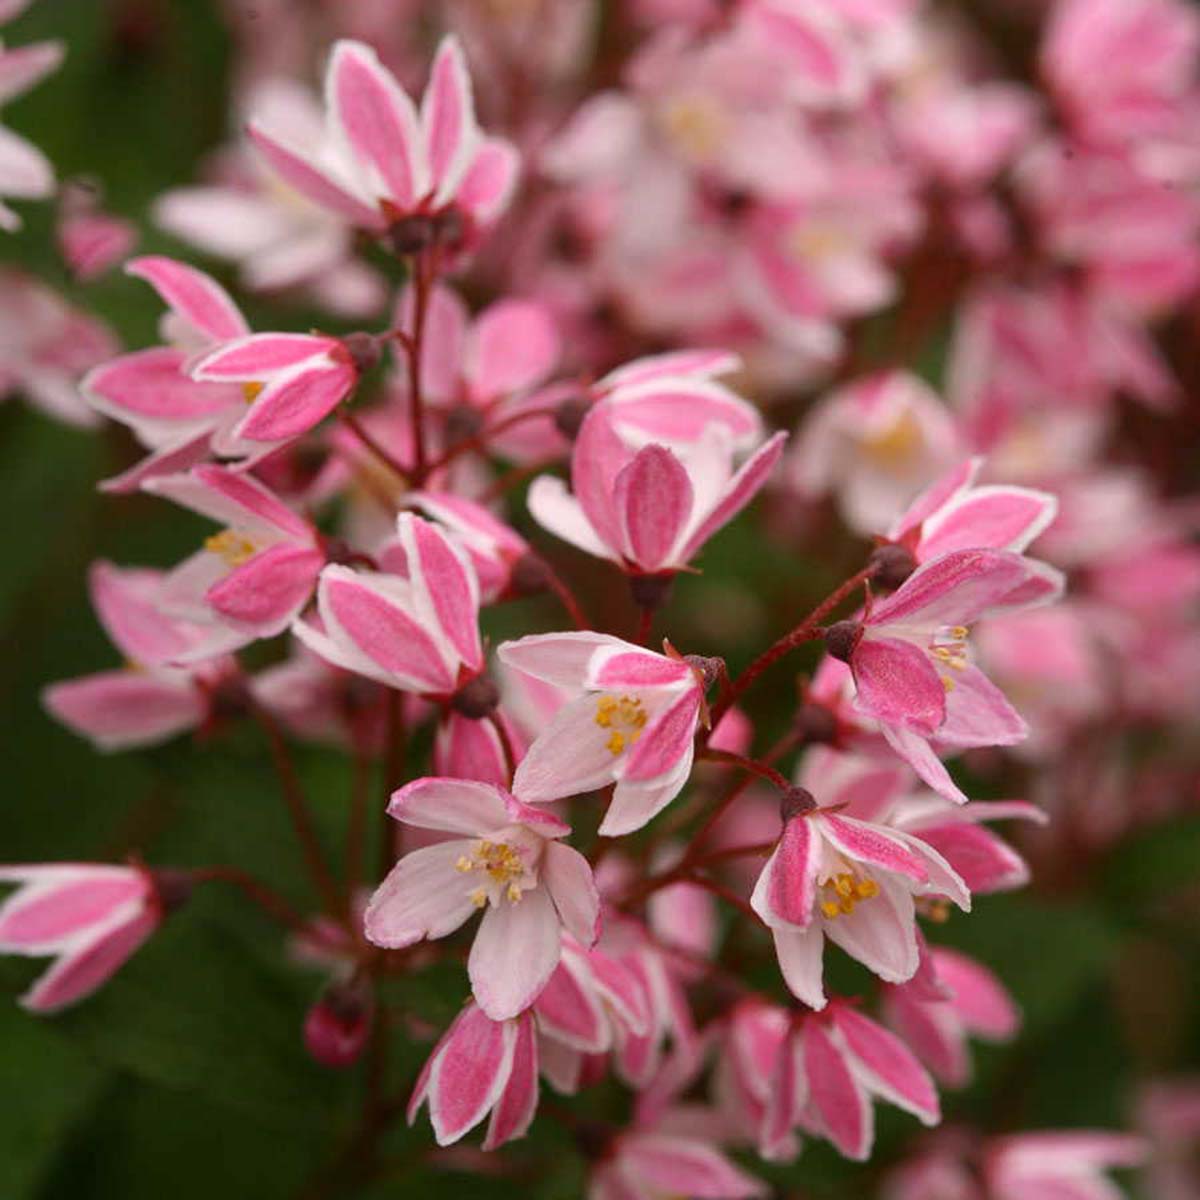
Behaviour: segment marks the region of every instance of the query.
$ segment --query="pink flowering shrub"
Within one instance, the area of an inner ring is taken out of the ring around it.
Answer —
[[[12,440],[0,485],[14,529],[0,605],[14,681],[0,885],[0,977],[21,1009],[0,1020],[17,1137],[0,1142],[4,1197],[515,1195],[621,1200],[878,1197],[882,1200],[1186,1200],[1197,1186],[1200,819],[1200,356],[1200,11],[1184,0],[618,0],[115,3],[54,23],[53,4],[0,0],[0,238],[15,252],[0,272],[0,391]],[[14,103],[40,82],[72,115]]]

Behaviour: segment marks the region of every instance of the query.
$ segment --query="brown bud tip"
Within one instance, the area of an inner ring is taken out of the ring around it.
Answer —
[[[355,332],[342,337],[341,342],[357,372],[361,375],[377,365],[381,357],[380,339],[375,335],[365,332]]]
[[[834,714],[824,705],[813,703],[805,703],[798,709],[795,720],[795,731],[804,744],[828,744],[835,740],[837,733],[837,723]]]
[[[423,214],[413,214],[401,218],[391,225],[385,235],[386,241],[395,254],[402,256],[414,255],[429,248],[433,243],[437,234],[437,225],[433,217]]]
[[[568,440],[574,441],[591,406],[588,400],[582,397],[573,397],[564,400],[558,405],[553,418],[556,429]]]
[[[483,427],[483,417],[479,410],[468,404],[459,404],[450,409],[445,418],[444,433],[446,445],[453,446],[474,437]]]
[[[862,635],[862,624],[854,620],[842,620],[827,627],[824,637],[826,648],[832,656],[844,662],[848,662]]]
[[[500,690],[496,683],[486,674],[480,674],[462,686],[451,700],[451,706],[462,715],[476,720],[485,718],[495,710],[500,701]]]
[[[549,581],[549,569],[540,556],[530,551],[525,554],[514,564],[510,576],[510,586],[515,593],[522,596],[538,594],[546,589]]]
[[[868,560],[872,582],[887,590],[896,590],[913,572],[918,565],[911,551],[899,544],[890,543],[878,547],[873,551]]]
[[[803,816],[817,808],[817,802],[811,793],[805,788],[793,785],[783,792],[779,799],[781,820],[785,823],[797,817]]]
[[[194,885],[191,872],[177,869],[156,869],[149,872],[155,895],[163,916],[169,915],[183,906],[190,898]]]
[[[373,1007],[370,994],[362,984],[346,981],[331,984],[308,1012],[304,1025],[304,1041],[311,1057],[321,1065],[337,1068],[349,1066],[359,1058],[369,1037]]]
[[[665,603],[669,596],[674,580],[674,574],[657,574],[655,575],[633,575],[629,577],[630,591],[635,604],[643,610],[655,611]]]
[[[724,658],[695,655],[686,655],[683,660],[699,673],[706,692],[720,676],[725,669],[725,663]]]

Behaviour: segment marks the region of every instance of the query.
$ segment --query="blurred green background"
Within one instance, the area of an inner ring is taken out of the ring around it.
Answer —
[[[387,1139],[379,1178],[360,1190],[350,1136],[361,1104],[361,1075],[320,1071],[305,1059],[299,1023],[322,980],[289,964],[276,932],[239,900],[205,888],[102,993],[65,1016],[41,1021],[0,1002],[0,1200],[122,1200],[358,1196],[579,1196],[582,1166],[563,1127],[544,1114],[529,1140],[510,1149],[516,1173],[499,1179],[422,1165],[430,1140],[424,1121]],[[135,848],[156,864],[236,863],[259,872],[301,905],[310,904],[263,747],[252,731],[235,731],[210,749],[183,741],[149,752],[102,757],[44,716],[37,695],[46,682],[109,667],[114,658],[86,603],[85,569],[94,558],[165,566],[189,553],[207,529],[157,501],[97,497],[94,483],[130,461],[134,448],[119,432],[76,433],[12,402],[0,410],[0,510],[4,515],[0,610],[5,645],[0,717],[7,779],[0,814],[0,860],[117,859]],[[970,950],[1009,983],[1027,1015],[1025,1033],[1016,1047],[978,1050],[978,1081],[966,1094],[944,1096],[947,1114],[991,1129],[1127,1124],[1138,1080],[1200,1066],[1200,822],[1192,817],[1142,835],[1092,864],[1071,886],[982,900],[975,914],[947,925],[944,940]],[[112,5],[93,0],[40,0],[5,32],[12,46],[53,35],[69,45],[65,67],[5,112],[5,120],[45,149],[63,176],[98,175],[112,211],[142,220],[150,201],[167,186],[195,179],[198,159],[224,137],[228,41],[215,5],[198,0]],[[768,632],[837,579],[825,567],[784,556],[744,519],[713,544],[705,577],[682,581],[668,625],[697,641],[720,630],[734,661],[751,653],[762,626],[717,616],[732,601],[720,579],[735,577],[772,612]],[[83,289],[71,284],[52,251],[51,206],[22,205],[27,228],[0,243],[0,259],[23,264],[108,320],[130,348],[153,342],[158,308],[148,288],[117,273]],[[884,1109],[876,1163],[862,1169],[843,1163],[825,1145],[811,1144],[796,1167],[768,1172],[786,1195],[859,1200],[916,1124]],[[397,986],[395,998],[406,1012],[443,1026],[464,994],[461,973],[446,967]],[[332,845],[339,834],[349,772],[336,755],[304,750],[301,768]],[[493,634],[550,627],[554,609],[531,603],[496,614]],[[4,959],[0,979],[6,998],[24,986],[42,964]],[[255,323],[305,327],[305,315],[246,306]],[[417,1043],[396,1054],[395,1080],[411,1075],[428,1048]],[[788,709],[783,692],[759,700],[763,717],[777,724]],[[612,1086],[582,1102],[584,1109],[624,1103]],[[142,250],[181,250],[144,225]]]

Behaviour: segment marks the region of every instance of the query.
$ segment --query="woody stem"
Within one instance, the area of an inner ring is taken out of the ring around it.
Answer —
[[[188,874],[194,883],[213,882],[224,882],[236,887],[248,898],[273,919],[296,932],[306,932],[308,923],[282,896],[247,872],[232,866],[210,866],[192,869]]]

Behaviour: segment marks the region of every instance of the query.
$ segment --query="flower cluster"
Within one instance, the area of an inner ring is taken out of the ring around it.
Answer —
[[[189,733],[214,752],[231,728],[256,725],[271,752],[313,894],[303,913],[239,867],[160,867],[67,863],[1,867],[0,952],[56,959],[20,1000],[43,1014],[82,1000],[119,972],[199,884],[228,882],[292,930],[294,952],[328,979],[298,1028],[317,1062],[388,1078],[387,1029],[429,1042],[420,1075],[406,1080],[410,1124],[425,1107],[439,1148],[486,1122],[485,1151],[525,1136],[537,1118],[542,1085],[568,1098],[612,1078],[634,1095],[623,1121],[556,1104],[587,1165],[592,1200],[759,1197],[814,1138],[855,1162],[872,1156],[877,1101],[938,1126],[942,1096],[972,1078],[971,1040],[1009,1041],[1023,1018],[1002,977],[940,932],[950,916],[1113,844],[1131,827],[1184,803],[1200,683],[1200,551],[1171,432],[1185,405],[1178,353],[1162,323],[1200,290],[1200,17],[1182,0],[1053,0],[1036,30],[1038,87],[989,71],[982,32],[934,6],[900,0],[632,0],[607,17],[626,34],[594,48],[580,0],[539,3],[448,7],[454,28],[433,48],[415,19],[370,24],[366,5],[263,9],[286,39],[235,25],[237,132],[203,179],[160,195],[152,219],[185,250],[132,256],[136,231],[78,183],[58,190],[57,249],[78,285],[122,265],[162,310],[156,343],[122,351],[104,324],[24,271],[0,275],[0,388],[75,426],[114,422],[128,452],[101,489],[149,505],[164,499],[211,523],[168,569],[93,563],[90,600],[123,664],[45,687],[45,711],[102,751],[149,747]],[[1139,1166],[1161,1129],[1144,1121],[1146,1137],[1080,1130],[995,1135],[956,1126],[918,1136],[883,1184],[890,1200],[1064,1200],[1112,1194],[1104,1170]],[[292,746],[329,744],[355,771],[343,847],[314,820]],[[458,1014],[435,1027],[400,1010],[386,984],[437,965],[454,974]],[[50,165],[32,146],[0,127],[0,198],[36,199],[56,192]],[[0,103],[57,65],[59,45],[0,50]],[[289,327],[286,302],[317,306],[337,332]],[[805,676],[764,703],[762,682],[806,653]],[[370,1093],[363,1146],[401,1111]],[[385,822],[374,874],[363,853],[369,804]],[[245,310],[216,276],[192,255],[233,266]],[[306,67],[319,48],[325,66],[319,100]],[[1128,752],[1150,730],[1159,754]],[[1156,1167],[1183,1197],[1185,1175]],[[972,917],[953,917],[969,950]]]

